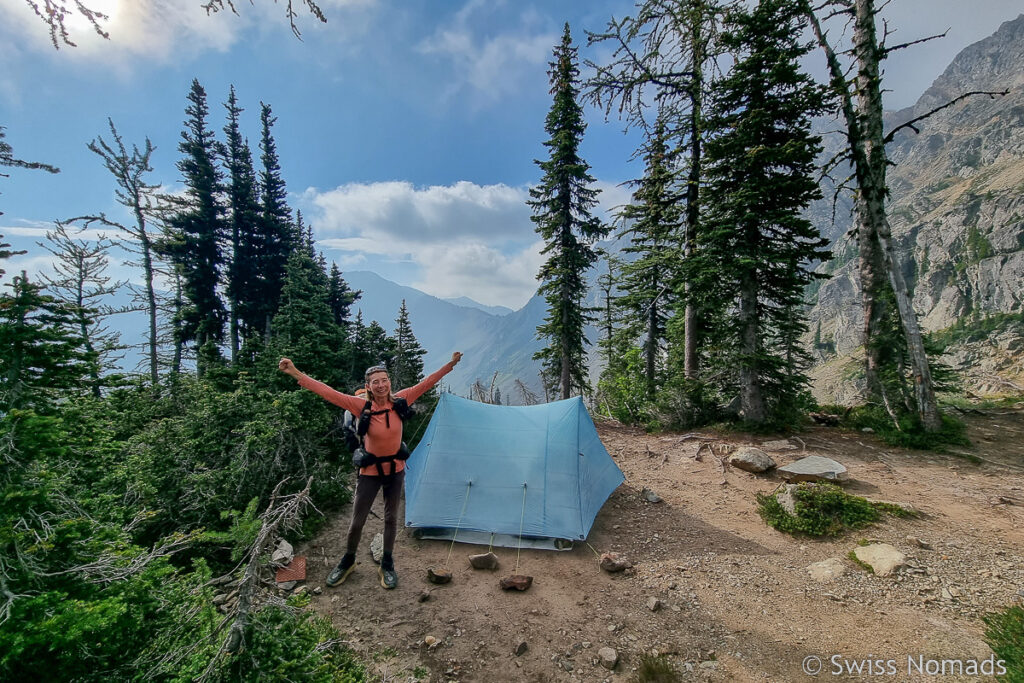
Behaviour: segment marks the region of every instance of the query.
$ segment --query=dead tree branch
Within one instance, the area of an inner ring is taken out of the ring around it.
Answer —
[[[896,127],[885,136],[884,143],[887,144],[893,140],[897,132],[904,128],[909,128],[919,135],[921,131],[914,125],[942,110],[952,106],[966,98],[978,95],[986,95],[993,99],[998,96],[1004,96],[1009,93],[1009,89],[1006,89],[1000,92],[984,91],[974,91],[963,94],[944,104],[906,122]]]
[[[261,516],[262,526],[248,553],[246,566],[238,586],[238,601],[233,611],[218,628],[218,632],[229,619],[233,619],[227,636],[198,681],[202,682],[208,679],[224,655],[237,653],[244,642],[244,633],[259,583],[260,558],[269,552],[281,533],[296,528],[301,521],[305,509],[311,505],[310,489],[313,478],[309,477],[303,490],[281,498],[279,493],[287,478],[278,483],[271,495],[267,509]]]

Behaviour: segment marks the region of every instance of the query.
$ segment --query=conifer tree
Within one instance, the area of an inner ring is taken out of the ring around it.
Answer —
[[[344,330],[334,322],[328,299],[329,294],[322,271],[305,250],[298,249],[293,252],[288,260],[280,307],[272,322],[274,357],[278,357],[277,352],[286,353],[309,369],[310,375],[329,383],[341,383],[347,379],[343,373],[345,347]]]
[[[623,260],[618,285],[622,293],[616,302],[630,335],[643,339],[644,372],[648,397],[653,397],[659,385],[660,364],[667,342],[666,325],[675,305],[674,287],[680,254],[682,220],[672,155],[668,145],[665,122],[660,118],[644,152],[645,170],[643,178],[637,181],[632,203],[623,208],[620,214],[627,226],[618,236],[631,236],[631,242],[622,250],[636,258]]]
[[[53,275],[40,275],[45,288],[71,315],[84,351],[83,356],[87,363],[92,393],[97,398],[101,396],[102,373],[115,359],[114,354],[121,350],[118,333],[110,330],[104,323],[105,319],[118,312],[103,302],[126,283],[113,281],[106,272],[109,265],[108,251],[113,244],[104,238],[91,243],[75,238],[68,234],[65,224],[58,222],[54,230],[47,231],[47,243],[39,243],[42,247],[55,256]]]
[[[372,365],[384,364],[390,370],[396,350],[395,340],[387,335],[386,330],[375,320],[360,330],[361,334],[356,338],[356,347],[364,360],[363,364],[359,369],[359,381],[363,379],[362,370]]]
[[[589,173],[589,165],[579,156],[579,147],[586,128],[582,108],[578,101],[579,81],[577,50],[573,45],[569,26],[566,22],[561,43],[555,47],[549,73],[553,103],[546,118],[545,129],[550,138],[544,143],[550,154],[547,161],[534,160],[544,173],[537,187],[531,189],[528,203],[534,212],[531,218],[545,243],[542,253],[548,256],[538,275],[541,284],[537,293],[544,295],[548,305],[548,313],[543,324],[537,327],[538,336],[547,339],[547,346],[533,357],[542,360],[545,375],[556,381],[562,399],[569,398],[573,390],[582,391],[588,388],[584,329],[591,316],[584,305],[587,289],[584,274],[598,258],[591,244],[609,232],[591,212],[597,203],[598,191],[589,187],[595,180]]]
[[[21,408],[45,412],[63,398],[80,393],[83,386],[88,388],[92,357],[84,351],[81,337],[77,334],[74,313],[54,297],[43,294],[41,286],[29,281],[24,271],[7,284],[12,293],[0,295],[0,414]]]
[[[108,119],[112,142],[108,142],[99,136],[88,144],[88,148],[103,159],[104,165],[114,178],[117,187],[115,193],[118,203],[130,211],[133,221],[127,224],[112,220],[102,213],[83,219],[86,224],[95,221],[114,228],[121,234],[117,244],[138,259],[128,264],[143,268],[143,280],[141,289],[129,284],[131,290],[146,312],[148,323],[146,344],[151,385],[155,390],[159,381],[158,348],[158,320],[161,303],[155,283],[161,267],[157,260],[160,237],[150,222],[156,203],[156,186],[146,181],[145,176],[153,170],[150,161],[154,148],[148,137],[142,149],[135,144],[130,155],[112,120]]]
[[[0,261],[8,259],[12,256],[25,254],[28,251],[24,250],[11,251],[7,248],[13,246],[9,243],[3,242],[3,235],[0,233]],[[0,276],[3,276],[7,272],[0,266]]]
[[[341,272],[336,263],[332,263],[329,278],[329,301],[334,317],[335,322],[347,330],[350,325],[350,307],[361,297],[361,290],[352,290],[342,276]]]
[[[706,146],[708,212],[698,258],[702,272],[702,294],[733,319],[714,333],[731,347],[730,365],[738,370],[742,417],[752,422],[792,419],[797,397],[806,384],[803,353],[796,348],[796,339],[807,327],[800,310],[804,288],[814,277],[808,266],[813,259],[827,258],[826,242],[801,212],[820,192],[814,175],[821,139],[810,132],[810,119],[825,110],[825,91],[800,70],[799,60],[811,48],[798,40],[804,23],[799,0],[762,0],[750,11],[737,7],[729,16],[729,28],[722,41],[733,50],[735,61],[729,74],[713,88],[712,111],[706,123],[714,135]]]
[[[215,163],[217,150],[212,131],[207,126],[208,110],[205,89],[194,79],[188,97],[187,118],[179,148],[185,157],[177,164],[184,177],[186,197],[179,205],[179,210],[168,220],[172,235],[164,247],[181,274],[185,302],[179,318],[178,336],[182,343],[193,342],[197,350],[209,347],[198,359],[216,356],[216,346],[222,340],[226,315],[225,307],[217,291],[223,259],[220,242],[226,231],[224,208],[221,202],[222,176]],[[204,362],[198,362],[197,371],[201,376],[205,369]]]
[[[224,128],[225,141],[223,156],[227,171],[227,186],[231,259],[228,267],[226,290],[230,307],[231,360],[236,358],[241,342],[264,329],[259,296],[259,261],[261,257],[257,240],[260,216],[255,173],[250,149],[240,130],[240,116],[244,109],[238,105],[235,89],[232,84],[225,107],[227,111],[227,123]]]
[[[283,284],[284,270],[292,251],[299,246],[300,238],[291,222],[291,212],[287,204],[286,184],[281,176],[281,170],[275,141],[270,131],[276,120],[269,105],[261,102],[261,170],[259,174],[260,231],[257,241],[261,262],[259,283],[260,309],[267,324],[277,308]]]
[[[683,243],[683,263],[694,256],[695,245],[700,233],[704,206],[701,190],[704,181],[703,148],[706,138],[704,122],[707,92],[713,83],[722,49],[718,39],[722,15],[736,0],[644,0],[638,4],[635,16],[611,20],[605,32],[591,35],[591,42],[611,41],[614,50],[610,63],[603,65],[588,63],[595,71],[587,83],[587,96],[608,114],[614,111],[632,127],[639,127],[646,133],[651,133],[650,102],[657,102],[658,117],[667,123],[670,135],[679,149],[679,165],[685,172],[685,233]],[[685,304],[669,324],[673,346],[669,354],[678,358],[681,371],[677,377],[686,394],[700,392],[694,382],[699,379],[698,342],[705,342],[703,332],[706,322],[690,294],[691,283],[684,268],[674,289]]]
[[[395,387],[402,388],[413,386],[423,379],[423,357],[426,353],[415,338],[409,319],[405,300],[403,299],[396,322],[396,327],[392,338],[395,344],[395,353],[390,365],[391,381]]]

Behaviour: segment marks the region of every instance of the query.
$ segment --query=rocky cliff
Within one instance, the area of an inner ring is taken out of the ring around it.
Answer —
[[[946,335],[955,341],[944,360],[965,371],[966,388],[976,393],[1024,392],[1024,330],[1020,318],[1024,296],[1024,17],[1004,23],[995,34],[963,50],[913,107],[887,115],[887,131],[973,91],[1010,91],[1004,96],[975,95],[939,111],[917,125],[919,133],[904,128],[890,145],[890,219],[896,248],[923,328],[927,331],[960,330],[962,334]],[[834,223],[819,204],[813,213],[824,234],[833,236],[835,259],[822,267],[833,276],[819,287],[810,315],[811,329],[807,343],[814,345],[821,364],[815,371],[816,392],[820,400],[833,401],[853,398],[839,386],[856,374],[856,351],[861,345],[860,289],[856,269],[856,244],[848,235],[850,224],[848,204],[840,206]]]

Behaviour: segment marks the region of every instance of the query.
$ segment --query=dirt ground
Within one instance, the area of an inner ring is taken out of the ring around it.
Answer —
[[[368,661],[376,681],[627,681],[635,678],[643,656],[664,655],[684,680],[739,681],[798,681],[818,679],[947,680],[991,680],[982,664],[993,654],[983,641],[983,614],[1024,600],[1024,410],[1009,408],[968,415],[971,453],[987,460],[976,465],[964,457],[890,448],[870,435],[819,426],[765,449],[780,466],[814,453],[836,459],[848,468],[851,479],[845,488],[856,495],[909,504],[922,514],[917,518],[889,519],[836,540],[797,539],[766,526],[756,511],[755,493],[773,491],[782,481],[778,474],[757,475],[726,467],[705,448],[694,458],[702,441],[729,447],[779,440],[734,434],[649,434],[614,423],[598,424],[602,440],[627,478],[598,514],[587,542],[565,552],[495,548],[501,567],[493,571],[471,569],[467,557],[487,547],[415,539],[401,529],[395,553],[400,584],[393,592],[381,589],[368,546],[383,523],[372,515],[364,532],[357,568],[345,584],[327,589],[322,582],[342,551],[347,514],[335,519],[318,538],[296,551],[308,556],[308,586],[322,588],[312,607],[331,618],[349,644]],[[864,540],[887,542],[907,555],[909,566],[891,577],[874,576],[846,558]],[[813,580],[806,567],[829,558],[841,558],[847,573],[826,584]],[[611,551],[627,556],[634,568],[612,575],[599,568],[597,554]],[[501,591],[499,578],[515,573],[533,576],[533,586],[525,592]],[[448,567],[455,577],[449,585],[428,584],[427,567]],[[619,660],[613,671],[602,667],[597,652],[613,647]],[[663,500],[651,503],[643,493],[646,487]],[[816,664],[822,668],[815,678],[803,670]]]

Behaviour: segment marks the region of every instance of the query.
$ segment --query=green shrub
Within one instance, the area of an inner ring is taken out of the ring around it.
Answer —
[[[759,513],[766,524],[785,533],[815,536],[837,536],[850,529],[857,529],[879,521],[884,513],[906,516],[914,514],[893,504],[875,503],[847,493],[838,486],[830,483],[805,483],[799,483],[793,493],[795,515],[787,512],[773,493],[756,495]]]
[[[1024,683],[1024,607],[1014,606],[997,613],[986,615],[983,619],[987,627],[985,633],[985,640],[992,649],[998,659],[1003,659],[1007,674],[999,679],[1008,683]]]
[[[681,680],[680,675],[670,661],[664,656],[641,655],[636,673],[632,679],[635,683],[674,683]]]
[[[916,415],[900,415],[899,428],[881,405],[866,405],[853,408],[841,423],[845,427],[858,430],[869,428],[881,439],[890,445],[912,449],[941,451],[948,446],[971,446],[970,442],[966,435],[966,423],[947,415],[941,415],[941,428],[935,432],[926,432]]]

